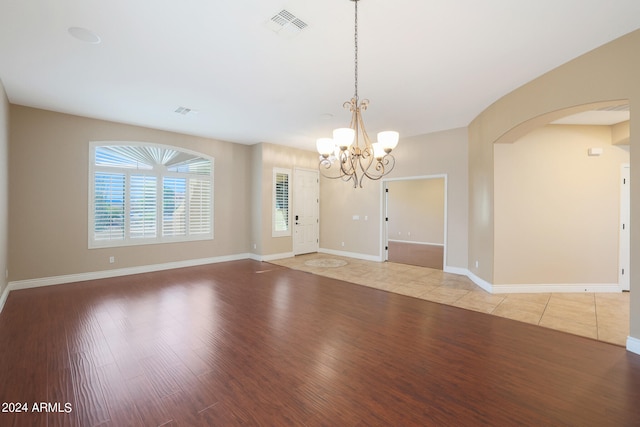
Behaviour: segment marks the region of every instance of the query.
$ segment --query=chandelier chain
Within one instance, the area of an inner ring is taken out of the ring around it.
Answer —
[[[355,6],[355,26],[354,24],[355,30],[354,35],[355,57],[355,91],[354,96],[357,104],[358,100],[358,47],[358,0],[354,0]]]

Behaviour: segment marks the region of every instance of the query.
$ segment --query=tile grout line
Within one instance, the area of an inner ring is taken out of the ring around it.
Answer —
[[[546,312],[553,294],[554,293],[550,293],[549,296],[549,297],[545,305],[545,307],[540,316],[540,318],[538,321],[537,325],[540,326],[540,324],[544,315]]]
[[[490,314],[494,315],[494,313],[497,309],[499,307],[507,300],[508,296],[508,295],[502,299],[493,309],[490,313]]]

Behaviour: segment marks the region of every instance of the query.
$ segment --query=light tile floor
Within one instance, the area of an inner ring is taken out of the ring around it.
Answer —
[[[629,293],[546,293],[524,294],[491,294],[476,285],[467,277],[427,268],[386,262],[382,263],[316,253],[272,261],[271,263],[328,277],[422,299],[508,318],[599,340],[618,345],[625,346],[629,330]],[[334,267],[326,267],[308,264],[323,264],[323,261],[346,261],[346,265]]]

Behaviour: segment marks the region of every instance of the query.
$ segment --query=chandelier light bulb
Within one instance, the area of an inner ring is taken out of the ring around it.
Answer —
[[[397,145],[399,140],[399,133],[395,131],[384,131],[378,133],[378,141],[382,147],[387,153],[392,151]]]
[[[347,150],[352,144],[354,140],[355,136],[355,130],[352,128],[338,128],[333,131],[333,139],[342,152],[343,151]]]
[[[316,142],[316,146],[318,151],[322,156],[322,157],[326,158],[334,152],[335,146],[333,139],[329,138],[319,138]]]
[[[373,152],[375,159],[379,161],[387,154],[384,148],[380,142],[377,142],[372,144]]]

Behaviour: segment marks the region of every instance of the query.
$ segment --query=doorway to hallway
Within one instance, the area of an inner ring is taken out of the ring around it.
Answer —
[[[438,269],[442,270],[446,264],[446,176],[441,175],[385,181],[384,189],[385,223],[385,260],[393,262]]]

